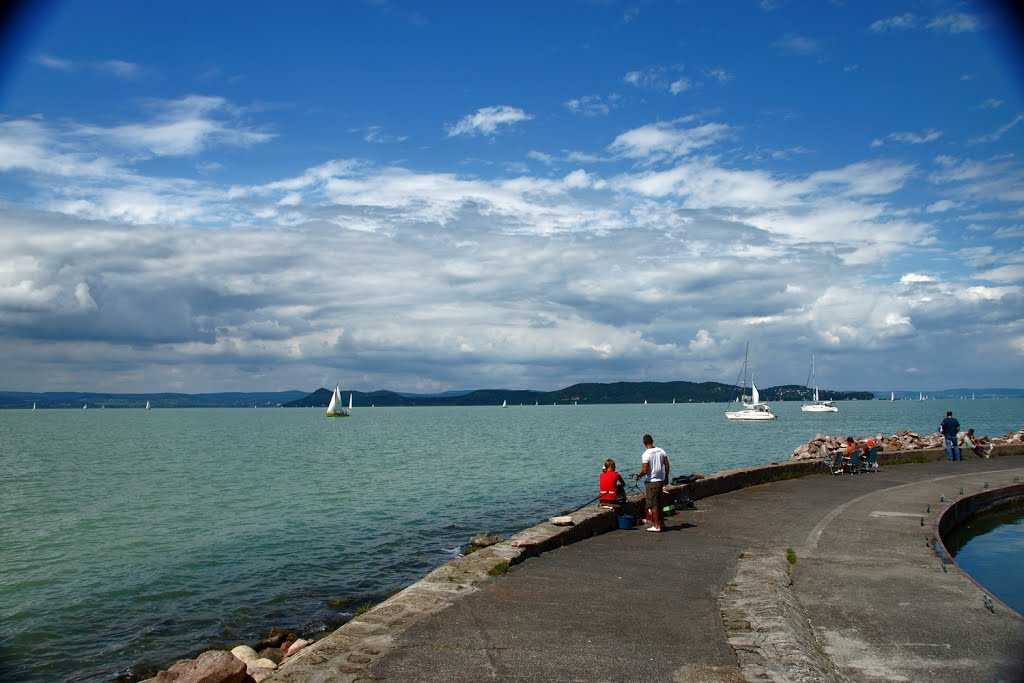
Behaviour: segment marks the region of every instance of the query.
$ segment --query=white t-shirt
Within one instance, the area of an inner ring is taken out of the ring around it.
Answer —
[[[648,449],[643,453],[642,462],[648,464],[648,474],[645,481],[664,481],[666,476],[665,469],[665,462],[667,455],[664,450],[659,447],[653,447]]]

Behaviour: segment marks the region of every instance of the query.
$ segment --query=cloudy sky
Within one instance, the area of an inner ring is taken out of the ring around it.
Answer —
[[[420,392],[476,388],[554,389],[582,381],[735,381],[748,340],[758,386],[805,383],[812,353],[822,388],[925,391],[953,387],[1024,387],[1024,50],[998,5],[940,0],[827,2],[817,0],[470,2],[215,2],[74,0],[47,4],[7,24],[0,66],[0,390],[228,391],[342,388]]]

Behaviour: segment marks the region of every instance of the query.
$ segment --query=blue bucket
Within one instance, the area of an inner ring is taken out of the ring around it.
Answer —
[[[621,529],[630,529],[634,526],[635,516],[631,515],[622,515],[617,518],[618,520],[618,527]]]

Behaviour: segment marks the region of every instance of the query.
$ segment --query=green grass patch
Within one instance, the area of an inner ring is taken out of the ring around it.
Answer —
[[[916,455],[912,455],[906,456],[887,462],[888,465],[918,463],[925,463],[932,462],[936,459],[922,454],[918,454]]]
[[[798,558],[796,552],[791,548],[786,548],[786,556],[787,560],[790,565],[794,565],[798,563]]]
[[[366,602],[354,609],[353,615],[356,617],[360,616],[371,610],[375,605],[371,602]]]
[[[510,566],[507,561],[501,561],[488,570],[488,574],[491,576],[500,576],[508,573]]]

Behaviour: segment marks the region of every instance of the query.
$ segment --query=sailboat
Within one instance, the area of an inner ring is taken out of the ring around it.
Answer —
[[[747,403],[745,393],[748,368],[749,341],[746,346],[744,361],[741,371],[742,379],[740,399],[744,409],[736,411],[728,411],[724,414],[730,420],[762,421],[777,419],[768,405],[760,402],[759,394],[751,375],[751,401]]]
[[[353,396],[350,392],[350,398],[348,408],[345,408],[340,394],[340,386],[336,384],[336,388],[333,394],[329,405],[326,412],[326,416],[331,417],[345,417],[351,415]]]
[[[32,410],[36,410],[36,402],[33,402],[33,405]]]
[[[890,402],[894,402],[895,401],[895,397],[894,392],[891,392],[890,401]]]
[[[149,400],[148,399],[145,406],[145,410],[151,410],[151,404]]]
[[[87,404],[83,404],[82,409],[85,410],[87,409]]]
[[[922,392],[919,392],[919,396],[918,401],[924,401],[925,399]]]
[[[813,403],[802,405],[800,409],[804,412],[838,412],[838,407],[834,405],[833,401],[827,400],[819,400],[819,391],[816,383],[814,357],[812,354],[808,386],[813,386]]]
[[[503,400],[502,406],[500,407],[504,408],[507,408],[507,400]]]

